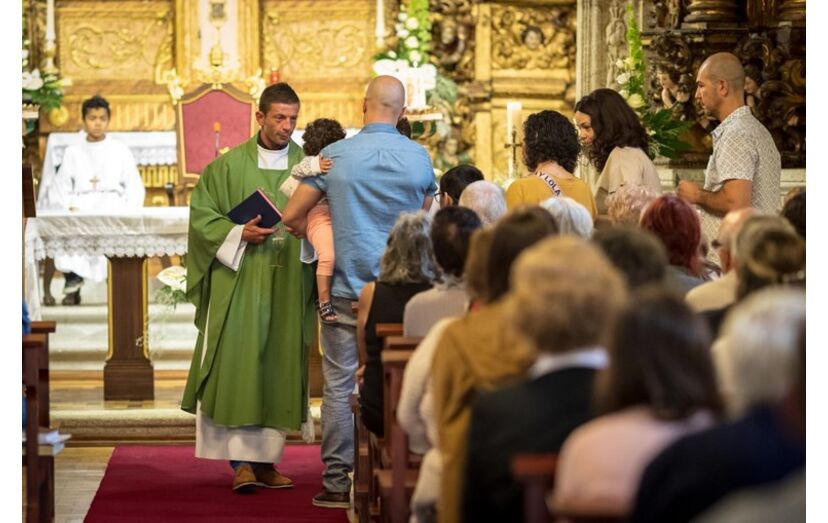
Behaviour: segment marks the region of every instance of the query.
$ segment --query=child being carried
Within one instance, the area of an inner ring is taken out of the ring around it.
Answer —
[[[325,197],[308,212],[306,237],[317,253],[318,261],[316,274],[318,294],[317,307],[322,323],[335,323],[338,319],[331,301],[331,286],[335,260],[333,234],[329,206]],[[315,120],[308,125],[303,135],[305,158],[291,170],[291,176],[280,186],[280,191],[288,197],[292,196],[303,178],[326,174],[333,165],[333,161],[319,156],[320,151],[328,145],[345,138],[346,134],[342,127],[336,120],[321,118]]]

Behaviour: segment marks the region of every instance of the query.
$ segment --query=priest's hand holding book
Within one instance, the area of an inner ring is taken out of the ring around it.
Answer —
[[[261,216],[257,214],[257,216],[245,223],[242,232],[242,240],[254,244],[261,244],[272,234],[277,230],[274,228],[269,228],[259,227],[258,225],[261,221]]]

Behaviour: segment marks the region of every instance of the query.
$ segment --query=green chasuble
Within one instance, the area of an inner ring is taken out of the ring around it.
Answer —
[[[201,401],[201,412],[218,425],[230,427],[255,426],[297,431],[308,415],[308,366],[310,345],[316,331],[314,266],[300,262],[300,240],[282,232],[283,244],[273,240],[278,232],[259,245],[247,244],[237,272],[216,260],[216,253],[235,224],[226,217],[227,213],[259,187],[283,210],[288,199],[278,189],[303,156],[302,148],[292,140],[289,144],[288,170],[265,170],[258,167],[257,136],[208,164],[191,196],[187,262],[187,297],[196,307],[195,324],[199,332],[182,402],[182,410],[196,413],[197,401]]]

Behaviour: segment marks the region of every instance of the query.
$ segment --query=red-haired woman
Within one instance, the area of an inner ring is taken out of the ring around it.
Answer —
[[[671,194],[659,197],[648,206],[641,218],[641,227],[654,233],[663,242],[668,254],[669,264],[665,280],[666,286],[683,297],[692,288],[703,283],[703,266],[699,251],[701,237],[700,222],[697,212],[691,205],[677,196]]]

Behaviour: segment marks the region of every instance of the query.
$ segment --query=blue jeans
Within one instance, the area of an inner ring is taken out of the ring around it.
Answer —
[[[241,461],[231,460],[230,464],[234,471],[240,466],[244,464],[250,465],[254,471],[260,470],[262,469],[273,468],[273,463],[267,463],[257,462]]]
[[[324,382],[321,416],[322,436],[321,450],[322,460],[325,468],[323,474],[323,486],[327,491],[340,493],[350,491],[351,481],[348,475],[353,469],[354,458],[353,417],[348,399],[355,386],[355,374],[358,364],[356,336],[356,317],[352,310],[352,300],[333,296],[332,300],[338,319],[337,324],[321,324],[321,340],[324,353],[322,363]]]

